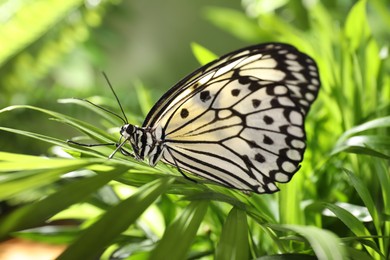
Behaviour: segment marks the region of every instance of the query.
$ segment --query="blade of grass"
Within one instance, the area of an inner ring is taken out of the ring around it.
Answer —
[[[272,229],[282,231],[292,231],[297,233],[303,236],[310,244],[316,255],[320,260],[335,259],[346,259],[345,248],[341,244],[341,239],[333,233],[327,230],[325,230],[312,226],[285,225],[273,225],[269,225]]]
[[[219,243],[216,249],[215,259],[248,259],[249,255],[248,230],[247,220],[245,212],[241,210],[234,207],[230,212],[227,218],[223,227]]]
[[[106,120],[112,125],[117,125],[119,126],[123,124],[123,122],[119,120],[120,119],[116,117],[93,105],[87,102],[91,102],[95,104],[100,106],[103,102],[103,104],[108,103],[102,101],[103,98],[99,96],[96,97],[92,97],[87,99],[88,101],[84,100],[85,99],[71,98],[60,99],[59,98],[58,103],[63,104],[75,104],[86,108],[95,113]],[[111,111],[114,112],[115,114],[115,111]]]
[[[61,190],[37,202],[25,206],[14,211],[1,220],[0,233],[0,237],[4,237],[10,232],[36,226],[42,223],[60,211],[70,206],[75,203],[82,201],[87,196],[113,179],[116,178],[128,169],[123,167],[122,168],[114,169],[109,171],[101,172],[98,175],[73,182],[64,186]]]
[[[22,109],[28,109],[37,111],[51,116],[56,120],[62,123],[64,123],[82,132],[96,140],[103,142],[114,142],[112,138],[107,132],[95,127],[95,126],[59,113],[45,109],[27,105],[18,105],[14,106],[10,106],[0,110],[0,113],[8,112],[13,110]]]
[[[176,260],[185,259],[189,249],[195,237],[200,224],[203,219],[208,207],[208,201],[195,201],[188,205],[179,217],[175,221],[172,225],[168,227],[159,243],[156,248],[152,251],[149,259],[165,259]]]
[[[390,116],[385,116],[387,117],[383,117],[372,120],[359,125],[352,128],[344,132],[337,142],[338,143],[342,142],[348,138],[348,137],[358,133],[361,132],[370,130],[378,128],[381,128],[390,127]]]
[[[368,188],[363,181],[350,171],[346,169],[343,169],[344,172],[348,177],[351,183],[354,187],[357,192],[370,213],[373,219],[373,223],[376,227],[377,231],[379,232],[378,235],[381,235],[380,228],[381,230],[380,223],[380,216],[378,212],[373,199],[370,193]]]
[[[59,179],[61,175],[90,165],[103,163],[100,159],[78,160],[47,158],[43,157],[6,153],[1,152],[0,170],[3,174],[0,175],[1,179],[0,188],[0,199],[7,199],[21,192],[35,188],[41,187],[54,181]]]
[[[346,210],[336,205],[328,203],[323,203],[323,206],[333,212],[336,216],[338,218],[358,237],[367,237],[371,236],[370,232],[367,229],[362,223],[362,222],[349,212]],[[367,248],[370,252],[370,248],[374,250],[379,254],[381,254],[380,250],[375,243],[375,242],[372,238],[368,238],[367,242],[371,242],[366,244],[369,248]]]
[[[370,28],[367,21],[366,12],[366,0],[357,1],[350,11],[347,17],[345,24],[344,32],[348,39],[351,50],[356,50],[360,44],[365,43],[367,38],[370,34]]]
[[[283,190],[280,191],[278,195],[279,197],[279,213],[280,223],[287,224],[304,224],[304,216],[303,212],[300,207],[301,199],[301,195],[303,175],[299,175],[299,172],[296,177],[295,175],[293,179],[290,183],[286,184],[288,185],[283,185]],[[296,194],[292,197],[291,194]]]
[[[71,260],[76,259],[94,259],[101,255],[107,245],[113,242],[116,237],[127,229],[129,225],[133,224],[138,218],[168,187],[173,182],[174,178],[160,178],[139,188],[138,191],[127,199],[110,209],[95,223],[83,232],[69,247],[69,248],[58,257],[59,260],[63,260],[67,259]]]

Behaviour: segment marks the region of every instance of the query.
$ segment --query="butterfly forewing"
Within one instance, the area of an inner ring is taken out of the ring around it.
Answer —
[[[143,126],[152,128],[161,127],[165,134],[164,139],[165,149],[162,156],[162,160],[179,168],[230,187],[261,193],[278,191],[275,182],[287,182],[299,168],[305,148],[304,118],[317,95],[320,84],[317,68],[313,60],[290,45],[275,43],[254,46],[233,52],[199,69],[178,83],[159,100],[147,117]]]

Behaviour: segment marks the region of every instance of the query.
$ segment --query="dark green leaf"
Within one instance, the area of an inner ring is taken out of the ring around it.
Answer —
[[[247,218],[245,212],[237,208],[233,208],[230,212],[227,218],[223,227],[222,232],[219,243],[216,249],[216,259],[248,259],[249,255],[248,230]]]
[[[150,259],[165,259],[178,260],[185,259],[189,249],[194,239],[199,226],[203,219],[205,214],[208,207],[208,201],[194,201],[186,207],[182,214],[178,217],[172,225],[168,227],[164,234],[162,238],[159,242],[156,248],[151,253]]]
[[[127,229],[129,225],[133,224],[142,213],[166,190],[168,186],[173,180],[172,178],[160,178],[139,188],[138,191],[127,199],[110,209],[95,223],[84,231],[80,236],[58,259],[92,259],[99,256],[103,251],[116,237]]]

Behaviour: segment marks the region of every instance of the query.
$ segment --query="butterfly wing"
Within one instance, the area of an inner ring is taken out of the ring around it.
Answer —
[[[254,191],[258,193],[278,191],[275,182],[288,182],[299,167],[305,148],[304,118],[317,95],[320,85],[316,64],[311,58],[289,45],[277,43],[270,43],[253,46],[230,53],[192,73],[167,92],[155,105],[145,120],[143,127],[163,127],[165,135],[165,150],[162,156],[162,160],[187,171],[222,184],[242,190]]]

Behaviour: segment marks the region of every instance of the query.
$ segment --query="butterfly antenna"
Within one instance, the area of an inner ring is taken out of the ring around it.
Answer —
[[[76,99],[89,103],[89,104],[94,106],[104,111],[117,117],[123,121],[125,123],[123,124],[128,124],[127,119],[126,117],[126,120],[124,119],[119,115],[107,109],[106,108],[99,105],[95,104],[92,102],[86,99],[73,98]]]
[[[115,97],[118,104],[125,119],[125,123],[128,124],[128,120],[125,114],[122,106],[118,97],[115,92],[113,87],[112,86],[112,85],[109,80],[105,72],[102,72],[102,73],[106,80],[111,90]]]

